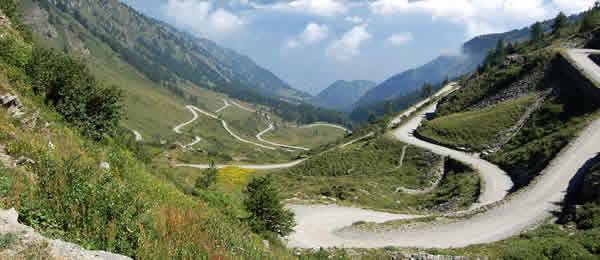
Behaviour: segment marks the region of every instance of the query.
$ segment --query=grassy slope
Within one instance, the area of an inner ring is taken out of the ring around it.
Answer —
[[[306,128],[302,128],[280,124],[281,127],[277,127],[272,131],[264,135],[263,138],[270,141],[289,145],[300,146],[304,146],[308,148],[315,148],[328,143],[334,142],[342,138],[346,134],[343,130],[336,128],[321,126]]]
[[[118,140],[106,139],[100,143],[89,141],[65,125],[61,118],[32,93],[30,81],[20,68],[10,65],[2,58],[14,56],[4,55],[0,60],[0,91],[18,94],[26,109],[28,118],[35,111],[40,112],[36,127],[28,127],[8,116],[4,108],[0,108],[0,143],[6,146],[9,154],[16,158],[23,157],[33,159],[36,163],[10,169],[0,166],[0,203],[3,208],[14,207],[21,213],[19,220],[50,236],[72,241],[90,249],[108,250],[142,259],[166,259],[181,258],[194,259],[243,257],[251,259],[269,257],[280,258],[288,256],[287,250],[275,245],[267,252],[264,248],[260,238],[252,233],[242,221],[222,208],[209,206],[203,200],[185,195],[164,177],[167,169],[147,165],[136,159],[137,155],[132,153],[123,144],[124,137]],[[21,51],[27,46],[16,32],[3,25],[0,29],[0,34],[14,35],[21,44],[10,46]],[[110,170],[101,170],[98,165],[104,161],[110,163]],[[52,142],[54,148],[49,148],[48,142]],[[50,122],[49,126],[45,126],[44,122]]]
[[[55,24],[59,37],[52,39],[39,35],[35,38],[38,43],[61,50],[68,50],[74,55],[81,56],[81,51],[71,46],[79,42],[89,50],[92,55],[83,57],[97,77],[109,84],[117,85],[126,91],[126,119],[122,124],[140,132],[144,138],[144,142],[156,144],[161,140],[189,142],[197,135],[214,142],[200,144],[199,148],[220,154],[215,157],[204,155],[196,156],[187,154],[182,160],[194,162],[206,162],[210,159],[223,162],[230,162],[232,157],[245,157],[254,162],[288,161],[296,156],[283,151],[269,152],[267,156],[260,154],[255,154],[255,147],[235,141],[221,127],[217,127],[215,122],[201,122],[194,124],[188,128],[187,136],[178,136],[171,130],[174,126],[187,121],[192,118],[192,114],[183,106],[187,104],[192,104],[209,111],[214,111],[222,106],[225,95],[181,81],[179,86],[187,98],[183,98],[175,95],[163,87],[145,77],[117,55],[105,44],[82,27],[71,17],[62,14],[61,19],[65,25]],[[239,135],[253,141],[257,141],[255,135],[269,125],[256,115],[232,106],[219,114],[228,121],[232,129]],[[310,144],[316,143],[320,145],[332,139],[325,138],[309,141]],[[25,9],[31,9],[32,1],[24,1]],[[293,138],[296,133],[291,129],[290,133]]]
[[[164,180],[155,176],[160,176],[161,169],[153,169],[134,159],[132,154],[118,144],[109,141],[106,145],[89,142],[62,124],[60,118],[22,93],[21,98],[28,108],[40,108],[42,120],[53,122],[49,129],[36,128],[26,129],[16,121],[8,119],[3,110],[0,117],[0,142],[7,145],[10,154],[15,157],[25,156],[40,163],[30,168],[0,169],[0,173],[8,182],[8,190],[2,190],[2,207],[14,207],[22,213],[22,221],[53,236],[79,243],[89,248],[110,250],[143,258],[169,258],[177,256],[202,257],[229,255],[233,251],[216,249],[216,240],[228,247],[244,248],[252,255],[261,254],[258,239],[249,233],[243,225],[233,218],[222,214],[219,209],[205,207],[201,201],[186,196]],[[102,160],[107,160],[111,166],[109,180],[103,180],[104,173],[96,168]],[[70,204],[68,210],[61,212],[62,203],[67,203],[72,195],[79,202]],[[146,227],[134,235],[124,230],[142,226]],[[47,147],[49,139],[57,149],[51,151]],[[86,178],[73,178],[71,174],[85,174]],[[112,211],[119,212],[109,217],[100,214]],[[44,197],[44,194],[54,194],[60,199]],[[25,172],[41,177],[30,179]],[[138,240],[141,244],[131,244],[125,241]],[[129,215],[139,206],[137,215]],[[85,213],[89,209],[99,210],[94,213]],[[97,187],[92,192],[83,187]],[[135,205],[130,199],[131,194],[135,196]],[[5,68],[0,64],[2,74],[6,73]],[[54,185],[45,185],[47,180]],[[63,227],[62,222],[71,223]],[[116,236],[106,236],[107,232]],[[72,158],[78,159],[72,164]],[[169,227],[163,226],[168,221]]]
[[[425,137],[436,141],[442,144],[455,147],[466,147],[478,150],[484,149],[496,140],[496,136],[503,130],[509,129],[516,123],[526,110],[534,101],[535,97],[532,95],[509,101],[490,107],[479,110],[456,113],[434,119],[426,122],[417,130],[419,134]]]
[[[418,189],[430,186],[430,182],[434,177],[441,164],[441,158],[424,150],[408,145],[402,168],[399,163],[404,145],[387,137],[379,137],[373,140],[359,142],[347,147],[334,149],[315,156],[304,163],[293,168],[274,172],[271,174],[285,197],[306,200],[323,200],[322,196],[336,199],[339,204],[358,206],[383,210],[411,212],[418,210],[430,210],[447,201],[448,197],[457,198],[442,191],[443,187],[428,194],[418,195],[410,195],[395,191],[399,187]],[[464,179],[458,178],[465,182],[460,184],[451,178],[446,178],[449,182],[447,186],[454,190],[460,190],[459,186],[464,187],[463,197],[471,197],[466,204],[470,204],[478,186],[478,178],[476,174],[465,172]],[[453,206],[464,207],[462,203],[457,203]]]

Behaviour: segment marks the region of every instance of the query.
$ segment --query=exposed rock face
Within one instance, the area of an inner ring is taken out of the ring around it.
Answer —
[[[527,76],[513,83],[509,86],[490,97],[483,99],[470,108],[476,109],[480,109],[495,105],[503,102],[525,96],[532,93],[536,90],[536,84],[544,77],[544,73],[542,70],[538,70],[531,73]]]
[[[36,259],[101,259],[120,260],[131,259],[127,257],[102,251],[94,251],[86,250],[74,244],[58,240],[48,239],[36,232],[31,227],[18,223],[18,213],[13,209],[5,210],[0,208],[0,236],[7,237],[12,237],[11,242],[0,254],[0,259],[20,259],[20,253],[27,250],[29,254],[34,254]]]

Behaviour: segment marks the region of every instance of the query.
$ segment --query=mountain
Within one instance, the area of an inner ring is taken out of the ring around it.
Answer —
[[[367,91],[376,86],[375,82],[361,80],[351,81],[340,80],[335,82],[320,93],[310,102],[313,104],[322,107],[342,111],[346,111],[351,109],[352,105],[362,97]]]
[[[526,39],[529,35],[529,28],[525,28],[504,33],[483,35],[476,37],[465,43],[462,47],[460,55],[443,55],[424,65],[417,68],[408,70],[398,74],[386,80],[366,93],[355,105],[355,107],[365,106],[371,104],[387,100],[391,100],[403,95],[413,92],[426,83],[437,85],[447,78],[454,78],[473,71],[482,63],[488,52],[496,46],[498,40],[502,39],[506,42],[514,42]]]
[[[309,96],[292,88],[285,82],[269,71],[259,66],[249,58],[232,50],[221,47],[209,40],[195,37],[187,33],[182,32],[167,24],[147,17],[117,0],[96,1],[92,0],[55,0],[51,1],[43,0],[36,0],[42,7],[51,13],[51,22],[58,22],[63,15],[72,17],[96,37],[100,38],[122,57],[130,63],[138,70],[157,82],[175,82],[181,80],[189,81],[199,86],[210,88],[223,92],[228,88],[245,88],[266,96],[290,99],[302,99]]]
[[[152,140],[159,140],[171,131],[172,126],[190,116],[185,106],[189,104],[207,108],[221,105],[225,97],[259,105],[288,122],[308,123],[318,121],[341,123],[345,121],[341,113],[311,106],[301,101],[310,99],[310,95],[293,89],[266,69],[259,67],[249,58],[205,39],[201,39],[179,31],[165,23],[148,18],[116,0],[97,1],[87,0],[76,1],[70,0],[20,0],[19,4],[25,23],[32,29],[34,41],[40,45],[67,53],[85,60],[96,77],[103,81],[121,88],[125,91],[125,125],[131,128],[146,129]]]

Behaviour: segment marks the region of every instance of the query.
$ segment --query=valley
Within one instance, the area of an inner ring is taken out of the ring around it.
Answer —
[[[524,29],[476,37],[462,46],[463,57],[443,55],[418,69],[405,71],[379,84],[364,80],[338,80],[315,98],[296,89],[243,54],[157,19],[146,16],[119,0],[96,1],[86,0],[0,0],[0,129],[0,258],[33,259],[560,259],[594,259],[600,256],[600,181],[600,66],[597,61],[600,38],[600,2],[582,13],[568,17],[561,13],[552,20],[538,22]],[[289,38],[280,53],[305,52],[333,36],[325,25],[309,24],[301,35]],[[397,47],[416,39],[395,37],[384,48]],[[377,35],[368,35],[366,26],[355,25],[355,30],[365,41]],[[328,48],[326,56],[340,54],[338,48]],[[346,55],[347,62],[361,53],[357,50]],[[322,34],[315,39],[307,36],[310,32]]]

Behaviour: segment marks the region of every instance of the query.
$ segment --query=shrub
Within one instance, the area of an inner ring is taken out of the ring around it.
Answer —
[[[599,228],[600,226],[600,205],[593,203],[588,203],[577,209],[576,212],[575,222],[576,222],[578,228],[582,229],[586,229]]]
[[[211,161],[209,169],[204,170],[203,174],[197,178],[195,183],[195,187],[199,189],[207,189],[209,188],[216,183],[218,171],[215,166],[213,161]]]
[[[279,195],[273,186],[270,177],[257,177],[250,182],[244,192],[246,196],[244,200],[244,204],[250,216],[248,219],[250,225],[254,231],[259,233],[270,232],[283,236],[287,235],[292,232],[295,225],[292,211],[284,209]]]
[[[63,116],[66,121],[77,127],[87,136],[97,140],[106,135],[112,135],[116,130],[119,122],[123,115],[121,110],[123,95],[121,91],[115,87],[105,88],[93,76],[84,63],[75,59],[48,49],[36,48],[33,53],[32,61],[27,70],[28,74],[33,80],[33,89],[35,93],[44,97],[46,103],[53,106],[59,114]]]

